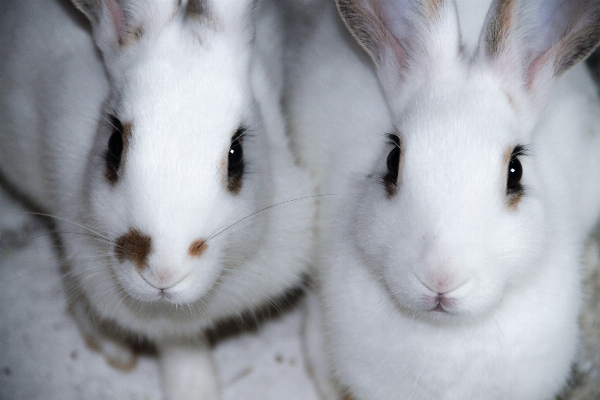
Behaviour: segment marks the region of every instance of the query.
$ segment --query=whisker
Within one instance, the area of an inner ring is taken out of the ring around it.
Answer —
[[[220,230],[218,230],[207,238],[206,241],[208,241],[216,237],[225,231],[238,224],[260,213],[276,207],[278,207],[292,202],[310,199],[329,196],[335,196],[335,194],[324,194],[320,195],[314,195],[297,198],[288,200],[265,207],[246,216],[231,224],[226,226]]]

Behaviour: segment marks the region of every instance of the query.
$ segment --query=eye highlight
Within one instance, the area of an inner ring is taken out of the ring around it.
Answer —
[[[124,130],[123,125],[117,117],[111,114],[109,117],[110,123],[112,127],[112,133],[108,140],[107,149],[105,153],[106,167],[106,171],[105,176],[111,183],[115,183],[118,178],[118,171],[120,166],[124,147],[123,140],[123,132]]]
[[[393,149],[389,153],[386,160],[387,172],[383,176],[383,181],[388,197],[392,197],[396,193],[398,181],[401,153],[400,137],[395,134],[388,134],[387,137],[390,144],[393,145]]]
[[[243,137],[247,131],[246,127],[240,126],[232,137],[230,148],[228,154],[228,184],[227,186],[229,191],[234,194],[237,194],[241,188],[242,184],[242,178],[245,166],[243,154]]]

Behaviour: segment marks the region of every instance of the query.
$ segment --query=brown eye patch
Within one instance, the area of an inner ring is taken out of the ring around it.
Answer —
[[[130,228],[128,232],[116,239],[114,250],[116,258],[122,263],[126,260],[128,260],[135,264],[136,268],[140,271],[144,270],[147,265],[149,255],[152,249],[151,245],[152,241],[150,236],[142,234],[138,229]]]

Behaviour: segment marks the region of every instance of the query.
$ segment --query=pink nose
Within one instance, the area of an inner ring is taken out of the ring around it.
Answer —
[[[158,288],[163,289],[170,287],[173,283],[173,273],[168,269],[159,269],[155,274],[154,273]]]
[[[441,274],[432,276],[428,279],[423,279],[419,278],[419,281],[428,289],[433,292],[440,294],[448,293],[453,291],[462,286],[463,282],[459,283],[455,283],[458,281],[447,274]]]

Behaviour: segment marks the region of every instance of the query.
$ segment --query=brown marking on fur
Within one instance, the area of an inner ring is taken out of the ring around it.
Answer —
[[[387,199],[391,199],[392,198],[396,195],[397,191],[397,186],[389,182],[385,181],[384,182],[384,186],[386,190],[386,195]]]
[[[119,40],[119,45],[122,47],[128,47],[134,44],[139,41],[142,37],[144,33],[143,27],[140,24],[139,26],[129,27],[123,36]]]
[[[123,137],[124,151],[127,150],[130,140],[132,134],[133,124],[132,122],[127,122],[123,124]]]
[[[236,195],[238,194],[242,187],[243,182],[242,178],[242,174],[233,177],[227,180],[227,190],[233,194]]]
[[[431,21],[437,18],[439,14],[440,8],[444,5],[445,1],[446,0],[431,0],[424,2],[423,6],[425,9],[425,15],[427,19],[427,21]]]
[[[186,6],[185,12],[186,16],[193,18],[198,18],[202,19],[206,18],[208,14],[208,10],[207,5],[205,0],[189,0]]]
[[[118,175],[117,171],[107,167],[104,174],[105,178],[109,181],[110,184],[115,185],[118,180]]]
[[[222,29],[220,22],[211,12],[210,7],[207,0],[189,0],[186,6],[185,13],[186,17],[195,20],[199,22],[210,29],[214,31],[218,31]],[[194,32],[194,34],[197,38],[200,44],[200,45],[204,46],[204,42],[197,32]]]
[[[523,197],[523,193],[522,191],[518,191],[517,193],[511,194],[508,195],[508,203],[507,203],[509,210],[514,211],[516,210],[520,202]]]
[[[134,263],[139,272],[146,268],[148,257],[151,251],[151,237],[143,234],[138,230],[130,227],[130,230],[125,234],[116,239],[115,244],[115,254],[117,258],[121,263],[128,260]]]
[[[188,250],[188,254],[193,257],[200,257],[208,247],[204,239],[198,239],[191,244]]]
[[[515,0],[496,0],[494,5],[495,7],[492,15],[487,25],[487,29],[485,38],[486,50],[488,57],[496,57],[500,51],[505,47],[509,31],[513,23],[513,13],[515,4]]]

